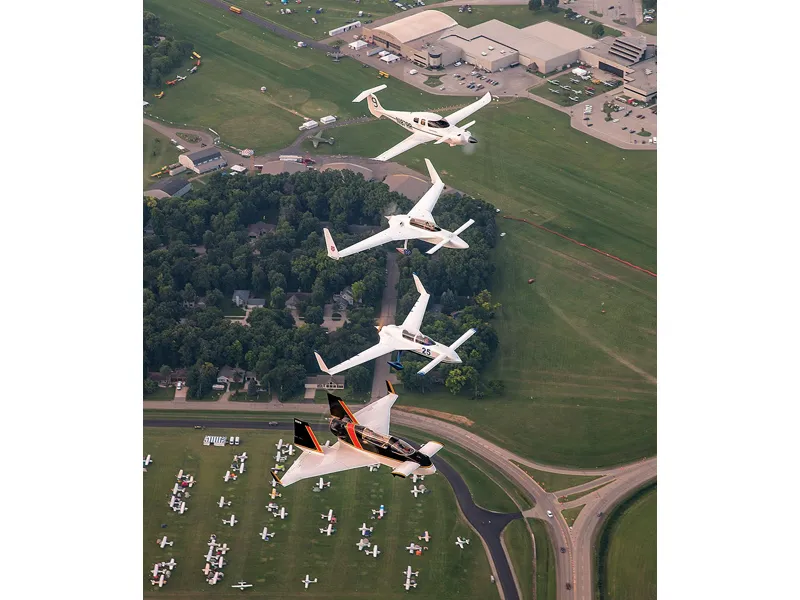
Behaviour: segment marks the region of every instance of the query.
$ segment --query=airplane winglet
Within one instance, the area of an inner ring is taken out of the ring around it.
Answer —
[[[359,94],[352,102],[359,102],[364,100],[369,95],[380,91],[387,88],[387,84],[382,84],[382,85],[366,90]]]
[[[413,278],[415,282],[416,288],[419,294],[422,295],[428,294],[427,293],[423,285],[418,277],[416,273],[413,273]]]
[[[337,261],[340,257],[338,250],[328,229],[324,227],[323,231],[326,243],[326,248],[328,256],[333,259]]]
[[[319,353],[315,351],[314,354],[318,363],[320,370],[330,375],[330,372],[328,368]]]
[[[425,162],[428,169],[431,180],[434,185],[443,183],[439,176],[437,172],[429,159],[425,158]]]

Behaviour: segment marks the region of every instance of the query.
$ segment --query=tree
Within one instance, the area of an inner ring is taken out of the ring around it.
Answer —
[[[248,383],[247,386],[247,395],[250,396],[256,396],[257,394],[257,386],[254,380],[251,379]]]
[[[274,309],[283,309],[285,305],[285,296],[284,291],[281,287],[277,287],[272,290],[270,297],[270,307]]]
[[[548,7],[551,12],[555,12],[557,11],[557,7],[559,3],[559,0],[544,0],[544,4]]]
[[[369,370],[362,366],[357,366],[348,370],[346,377],[348,385],[356,392],[364,392],[369,390],[371,386],[371,379]]]
[[[493,395],[503,395],[505,388],[504,382],[501,380],[490,380],[487,385],[488,391]]]
[[[605,31],[604,26],[600,23],[596,23],[592,28],[592,33],[594,37],[599,38],[603,37],[605,35]]]
[[[357,281],[352,284],[352,288],[353,298],[355,302],[360,302],[364,295],[366,288],[364,281]]]
[[[172,370],[170,366],[168,365],[162,365],[159,371],[160,374],[166,383],[169,383],[170,377]]]
[[[151,379],[147,378],[144,379],[143,390],[145,395],[155,393],[158,389],[158,384]]]
[[[469,385],[474,388],[473,399],[477,394],[478,373],[473,367],[467,366],[453,369],[449,372],[445,382],[445,387],[454,395],[461,391],[464,386]]]
[[[306,309],[304,316],[306,324],[310,324],[321,325],[324,319],[323,310],[318,306],[311,306]]]
[[[217,369],[212,363],[199,361],[190,368],[187,374],[187,384],[189,388],[189,395],[193,398],[201,398],[204,394],[208,393],[216,382]]]
[[[529,10],[536,11],[540,10],[542,7],[542,0],[529,0],[528,5]]]

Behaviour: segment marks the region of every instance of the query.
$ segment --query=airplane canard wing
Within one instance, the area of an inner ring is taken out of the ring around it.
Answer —
[[[437,202],[444,187],[443,183],[430,161],[426,157],[425,161],[432,181],[432,186],[415,205],[408,214],[411,218],[420,218],[429,221],[434,221],[431,213]]]
[[[311,452],[304,452],[285,473],[278,479],[282,486],[287,486],[304,479],[313,478],[341,471],[367,466],[375,463],[375,457],[354,449],[338,441],[333,446],[324,448],[324,455]]]
[[[456,111],[445,118],[451,125],[455,125],[491,102],[491,93],[487,92],[485,95],[475,102],[467,106]]]
[[[405,329],[418,333],[425,314],[430,295],[426,291],[416,274],[412,274],[420,296],[401,326]]]
[[[375,160],[386,161],[423,143],[429,142],[437,139],[435,136],[418,131],[383,153],[376,157]]]

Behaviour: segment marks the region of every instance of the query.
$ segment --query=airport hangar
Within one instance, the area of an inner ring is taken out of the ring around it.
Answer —
[[[426,10],[383,25],[362,28],[366,41],[407,59],[424,68],[438,69],[461,60],[491,73],[516,64],[527,66],[534,64],[541,73],[550,73],[578,62],[617,75],[625,80],[625,91],[631,96],[643,101],[653,100],[656,91],[655,62],[656,47],[638,39],[629,37],[608,37],[597,40],[552,22],[546,21],[520,29],[498,20],[491,20],[469,28],[461,26],[447,14],[436,10]]]

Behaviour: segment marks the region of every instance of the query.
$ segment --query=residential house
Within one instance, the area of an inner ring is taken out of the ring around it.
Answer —
[[[331,376],[327,375],[316,375],[318,376],[307,377],[305,383],[305,389],[313,389],[340,390],[345,388],[345,375],[339,375]]]
[[[259,382],[254,372],[245,370],[240,368],[234,368],[226,365],[221,368],[217,376],[217,381],[219,384],[240,383],[247,383],[253,380],[258,386]]]
[[[350,306],[354,304],[353,292],[351,287],[347,286],[339,293],[333,295],[333,301],[335,305],[338,310],[346,310]]]
[[[276,227],[275,225],[266,223],[260,220],[259,222],[249,225],[247,229],[248,233],[248,238],[251,240],[255,240],[266,234],[271,233],[275,231]]]
[[[248,290],[235,290],[232,297],[232,302],[238,307],[252,308],[259,307],[265,307],[266,303],[266,299],[251,297],[251,292]]]

